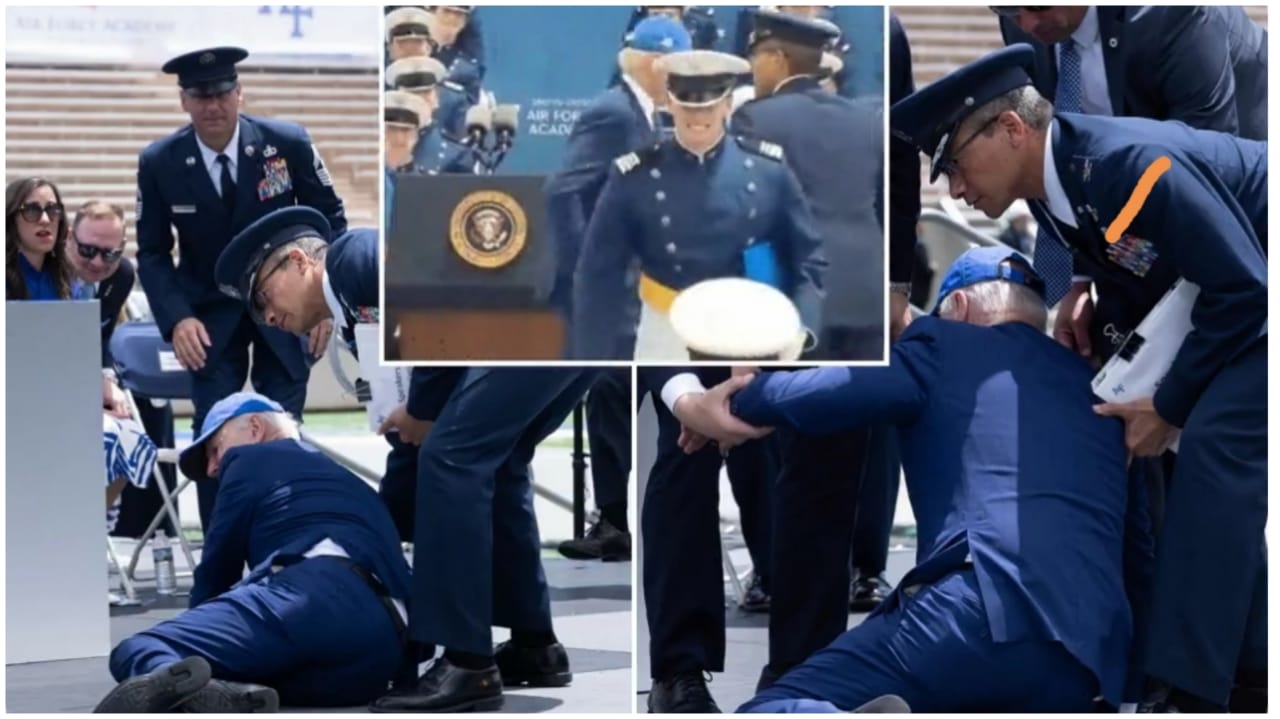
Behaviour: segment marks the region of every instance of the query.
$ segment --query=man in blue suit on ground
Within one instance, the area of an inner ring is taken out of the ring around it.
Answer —
[[[494,710],[503,704],[503,686],[564,686],[572,682],[567,653],[554,634],[528,467],[540,442],[561,426],[596,378],[595,370],[571,367],[464,368],[460,376],[440,374],[451,370],[429,369],[410,386],[407,418],[434,420],[420,448],[414,540],[415,556],[429,559],[415,564],[410,638],[421,645],[443,646],[444,652],[418,680],[373,702],[372,710],[381,712]],[[491,626],[511,627],[512,640],[493,646]]]
[[[351,706],[380,695],[400,671],[411,579],[389,515],[376,494],[361,480],[298,438],[297,426],[280,405],[258,394],[236,393],[216,403],[208,413],[204,433],[179,456],[183,474],[203,482],[215,476],[221,479],[214,521],[207,533],[202,561],[196,570],[188,611],[121,642],[111,653],[110,668],[120,685],[99,704],[98,712],[159,712],[178,710],[209,712],[273,711],[282,703],[298,706]]]
[[[311,334],[309,347],[285,333],[255,326],[242,305],[221,294],[214,280],[214,266],[220,253],[235,234],[272,210],[297,205],[311,206],[324,215],[335,234],[347,228],[342,201],[335,193],[330,175],[306,131],[297,124],[239,114],[241,90],[235,66],[249,54],[241,48],[211,48],[181,55],[164,64],[164,72],[178,75],[183,109],[192,118],[189,125],[145,148],[139,156],[137,219],[139,277],[164,340],[172,342],[177,360],[193,374],[194,433],[201,434],[203,419],[213,403],[243,387],[247,377],[258,391],[280,402],[294,417],[301,417],[309,374],[309,354],[318,357],[328,341],[331,325],[326,323]],[[216,481],[198,483],[201,524],[208,530],[216,491]],[[174,232],[176,227],[180,258],[176,268],[173,261]],[[249,347],[254,347],[250,377]]]
[[[933,178],[947,173],[951,194],[996,218],[1016,199],[1026,199],[1049,240],[1070,248],[1095,276],[1124,289],[1144,313],[1180,278],[1199,287],[1189,318],[1191,327],[1153,396],[1100,407],[1100,412],[1125,419],[1128,447],[1135,457],[1157,457],[1179,439],[1176,479],[1171,485],[1159,545],[1142,661],[1152,683],[1146,702],[1153,709],[1223,709],[1235,686],[1266,687],[1266,576],[1264,536],[1267,484],[1267,357],[1267,144],[1171,122],[1059,112],[1033,87],[1034,49],[1020,44],[983,57],[897,103],[891,111],[892,129],[934,159]]]
[[[1141,533],[1142,500],[1140,483],[1127,480],[1123,425],[1094,412],[1089,364],[1044,335],[1043,283],[1025,258],[1002,247],[969,250],[956,261],[942,284],[934,317],[915,320],[895,346],[888,368],[832,368],[760,374],[736,394],[714,397],[729,419],[758,427],[787,426],[815,434],[888,421],[899,428],[908,489],[918,526],[917,564],[877,611],[748,702],[743,712],[844,712],[885,694],[901,696],[914,711],[1091,711],[1096,695],[1117,706],[1122,696],[1132,630],[1126,583],[1126,529]]]

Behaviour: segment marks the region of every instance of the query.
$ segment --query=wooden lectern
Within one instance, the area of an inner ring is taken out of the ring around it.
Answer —
[[[562,360],[567,339],[563,320],[548,302],[556,270],[555,244],[547,228],[541,176],[400,175],[396,179],[396,203],[386,249],[385,288],[386,316],[399,323],[399,360],[412,361]],[[386,322],[384,332],[394,332],[394,323]]]

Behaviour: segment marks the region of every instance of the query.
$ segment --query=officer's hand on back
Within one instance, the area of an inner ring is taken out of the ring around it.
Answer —
[[[378,435],[384,435],[393,430],[398,433],[401,441],[415,446],[420,444],[433,426],[433,422],[425,420],[420,420],[409,414],[404,403],[391,412],[378,429]]]
[[[1089,333],[1093,315],[1094,305],[1090,291],[1091,284],[1086,282],[1078,282],[1073,284],[1071,289],[1061,301],[1055,320],[1053,333],[1054,339],[1068,348],[1079,353],[1086,358],[1091,356],[1091,342]]]
[[[194,317],[189,317],[178,322],[173,331],[173,340],[172,344],[177,358],[184,368],[193,371],[203,369],[207,357],[205,349],[212,345],[204,324]]]
[[[332,334],[333,322],[331,319],[325,319],[308,334],[309,342],[309,352],[311,356],[317,359],[322,357],[327,347]]]

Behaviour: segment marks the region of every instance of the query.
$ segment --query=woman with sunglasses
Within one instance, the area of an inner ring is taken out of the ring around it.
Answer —
[[[76,296],[71,269],[66,256],[67,222],[60,193],[54,184],[42,178],[30,177],[9,183],[6,193],[6,300],[48,300],[71,299]]]

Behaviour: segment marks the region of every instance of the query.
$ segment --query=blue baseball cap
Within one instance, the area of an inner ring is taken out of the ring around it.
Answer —
[[[979,247],[969,249],[958,257],[948,270],[940,285],[937,299],[932,314],[937,317],[942,301],[954,291],[982,282],[996,280],[1004,280],[1029,287],[1043,298],[1045,294],[1044,280],[1033,270],[1032,263],[1023,255],[1007,247]]]
[[[162,66],[162,72],[177,75],[179,85],[187,95],[198,97],[214,96],[229,91],[235,87],[238,81],[238,77],[235,65],[248,57],[248,51],[238,47],[216,47],[191,52],[172,58]]]
[[[690,33],[682,23],[666,15],[654,15],[646,18],[637,23],[626,39],[626,46],[635,50],[665,54],[693,49]]]
[[[266,412],[286,412],[280,404],[259,394],[251,392],[239,392],[228,396],[216,403],[206,415],[202,427],[202,434],[189,446],[179,454],[179,467],[184,475],[195,480],[207,479],[206,469],[207,463],[206,442],[225,424],[236,417],[251,413]]]
[[[260,218],[237,234],[221,253],[215,266],[215,279],[221,292],[228,296],[245,302],[249,309],[255,311],[253,300],[258,271],[261,265],[272,252],[287,243],[305,237],[316,237],[328,242],[332,228],[323,214],[311,207],[296,205],[276,210]],[[255,315],[255,320],[260,322],[261,318]]]
[[[1015,44],[991,53],[956,70],[892,105],[890,119],[893,135],[913,145],[933,158],[929,181],[933,182],[950,167],[950,153],[955,131],[966,118],[987,103],[1014,89],[1032,84],[1031,76],[1035,61],[1035,52],[1029,44]]]

